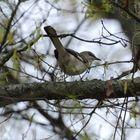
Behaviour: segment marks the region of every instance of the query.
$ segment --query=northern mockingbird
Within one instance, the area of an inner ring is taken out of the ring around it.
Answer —
[[[78,75],[82,73],[88,69],[89,69],[91,65],[94,60],[101,60],[94,55],[94,54],[89,51],[86,51],[79,53],[71,49],[68,49],[64,48],[58,37],[56,32],[55,29],[50,26],[45,26],[47,27],[44,27],[45,32],[47,33],[51,40],[53,44],[56,49],[54,51],[55,57],[57,60],[60,67],[64,72],[65,74],[73,76],[74,75]]]

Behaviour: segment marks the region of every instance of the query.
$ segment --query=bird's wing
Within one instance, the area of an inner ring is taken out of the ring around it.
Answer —
[[[81,54],[77,52],[72,50],[73,49],[66,49],[67,51],[68,52],[73,55],[79,60],[84,63],[87,63],[88,62],[86,58],[81,55]]]

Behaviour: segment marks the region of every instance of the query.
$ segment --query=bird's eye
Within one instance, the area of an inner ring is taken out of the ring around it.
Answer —
[[[88,53],[89,55],[93,57],[95,57],[93,53],[89,52]]]

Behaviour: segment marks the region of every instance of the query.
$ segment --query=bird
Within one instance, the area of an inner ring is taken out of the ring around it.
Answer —
[[[64,73],[70,76],[80,75],[81,74],[89,69],[90,69],[91,65],[94,60],[99,60],[100,62],[100,59],[95,56],[92,52],[88,51],[84,51],[80,53],[77,52],[71,49],[64,48],[60,40],[59,39],[55,29],[53,27],[49,26],[45,26],[44,29],[47,34],[52,42],[55,48],[54,53],[56,60],[57,58],[58,64]]]

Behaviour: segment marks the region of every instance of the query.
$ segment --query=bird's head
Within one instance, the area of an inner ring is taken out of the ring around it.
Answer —
[[[84,52],[79,53],[86,58],[85,59],[89,60],[91,62],[95,60],[97,60],[101,61],[101,59],[97,58],[92,52],[88,51],[84,51]]]

